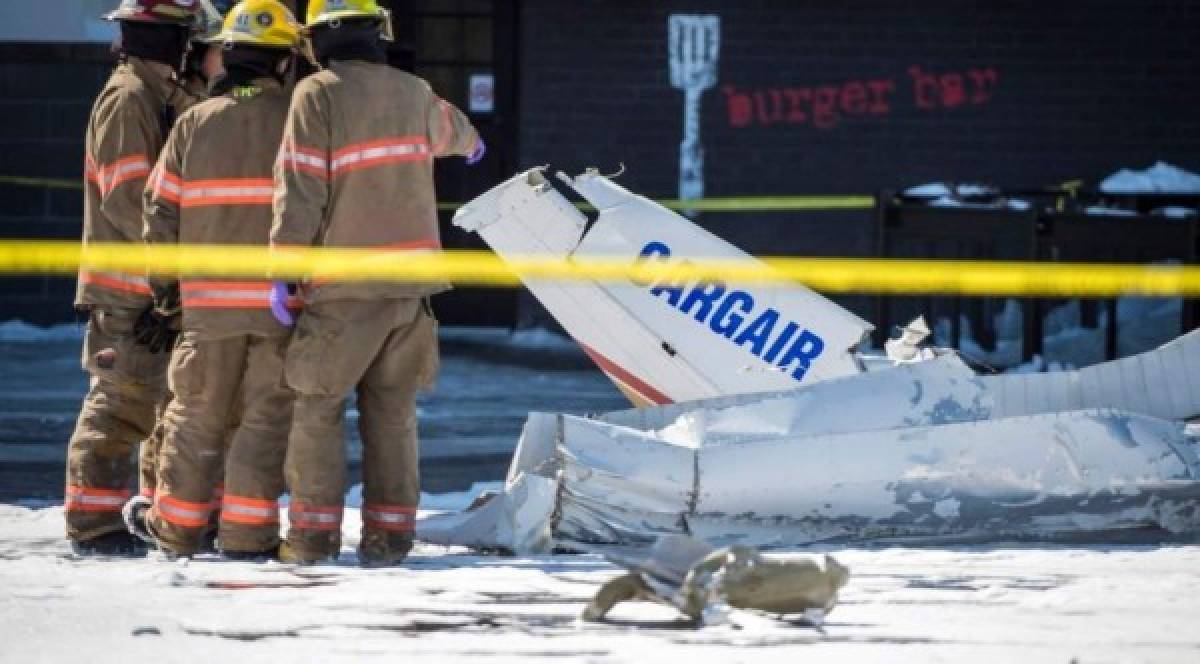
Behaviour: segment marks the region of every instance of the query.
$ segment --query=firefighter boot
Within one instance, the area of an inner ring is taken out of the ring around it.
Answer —
[[[413,545],[413,539],[411,534],[371,531],[364,533],[357,551],[360,565],[367,568],[376,568],[400,565],[405,560]]]
[[[134,558],[146,556],[148,548],[144,542],[128,532],[116,531],[85,540],[70,540],[72,552],[76,555],[86,557],[97,556],[125,557]]]

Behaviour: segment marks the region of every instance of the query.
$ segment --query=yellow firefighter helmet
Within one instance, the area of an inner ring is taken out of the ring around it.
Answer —
[[[308,5],[306,19],[306,26],[310,28],[320,24],[327,23],[343,19],[366,18],[374,18],[383,19],[388,16],[388,12],[377,4],[376,0],[312,0]]]
[[[287,7],[277,0],[242,0],[229,11],[221,31],[215,37],[213,41],[230,45],[235,44],[284,49],[293,49],[300,45],[302,38],[302,28]]]

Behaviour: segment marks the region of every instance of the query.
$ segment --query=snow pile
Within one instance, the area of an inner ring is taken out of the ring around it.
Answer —
[[[927,204],[934,207],[953,208],[985,208],[989,209],[1004,208],[1015,211],[1023,212],[1028,210],[1032,207],[1029,202],[1018,199],[998,199],[993,202],[987,203],[971,202],[951,197],[943,197],[931,201]]]
[[[1176,220],[1186,220],[1194,217],[1200,214],[1196,209],[1180,206],[1164,206],[1152,210],[1150,214]]]
[[[934,182],[907,188],[902,192],[904,196],[912,198],[917,198],[930,200],[952,196],[952,189],[946,183]]]
[[[934,182],[907,188],[900,194],[904,198],[919,201],[934,207],[955,208],[1009,209],[1015,211],[1027,211],[1032,207],[1028,201],[1005,197],[999,189],[987,185],[967,183],[950,184],[939,182]]]
[[[49,327],[40,327],[18,320],[11,320],[0,323],[0,342],[35,343],[57,341],[73,341],[82,339],[85,331],[84,324],[68,323],[60,324]]]
[[[1095,216],[1122,217],[1135,217],[1139,216],[1137,211],[1101,205],[1091,205],[1084,208],[1084,213],[1088,215]]]
[[[1200,195],[1200,175],[1185,170],[1165,162],[1160,161],[1145,170],[1122,169],[1101,181],[1100,192],[1113,195],[1164,194],[1187,195]],[[1151,215],[1174,220],[1187,220],[1200,214],[1196,209],[1178,205],[1169,205],[1152,210]],[[1136,217],[1138,213],[1131,210],[1103,205],[1092,205],[1083,210],[1087,215],[1121,217]]]
[[[1122,169],[1104,179],[1099,186],[1102,192],[1112,194],[1169,193],[1174,194],[1200,194],[1200,175],[1185,170],[1165,162],[1160,161],[1145,170]]]

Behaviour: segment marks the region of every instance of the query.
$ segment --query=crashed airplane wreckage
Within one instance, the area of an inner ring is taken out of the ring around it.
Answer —
[[[587,417],[532,412],[521,436],[503,492],[467,512],[434,516],[418,522],[418,537],[431,542],[527,552],[647,544],[664,535],[688,534],[719,545],[790,546],[849,541],[938,542],[1008,539],[1091,540],[1151,532],[1156,539],[1192,539],[1200,530],[1200,443],[1185,422],[1200,414],[1200,330],[1150,352],[1078,370],[1036,374],[978,375],[953,352],[926,352],[909,362],[871,360],[855,351],[872,326],[803,286],[737,288],[719,284],[655,284],[527,281],[527,287],[639,408]],[[480,235],[502,257],[538,255],[672,259],[755,259],[681,217],[593,172],[552,183],[536,168],[506,181],[458,211],[455,224]],[[564,184],[595,206],[599,214],[591,221],[559,190]]]

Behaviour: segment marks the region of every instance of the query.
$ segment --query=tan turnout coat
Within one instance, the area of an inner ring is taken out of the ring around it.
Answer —
[[[424,80],[385,65],[355,61],[334,61],[329,68],[305,79],[296,88],[275,173],[274,224],[270,240],[275,247],[312,246],[377,248],[380,260],[403,260],[406,252],[440,249],[432,160],[437,157],[470,154],[478,144],[479,136],[461,111],[436,96]],[[446,284],[380,282],[332,283],[317,276],[303,289],[306,303],[332,300],[421,297],[447,289]]]
[[[290,101],[287,91],[274,79],[262,78],[249,85],[199,104],[180,117],[164,148],[145,193],[144,235],[148,243],[267,245],[272,221],[273,169]],[[255,333],[279,335],[287,331],[271,316],[269,300],[271,284],[267,279],[187,277],[180,280],[184,329],[209,339]]]
[[[169,67],[130,56],[126,62],[117,66],[94,104],[87,130],[85,148],[85,197],[82,241],[85,245],[94,242],[120,242],[142,244],[142,194],[144,186],[165,139],[168,119],[168,104],[177,92]],[[151,293],[145,274],[106,270],[80,269],[75,306],[114,309],[140,309],[150,305]]]

